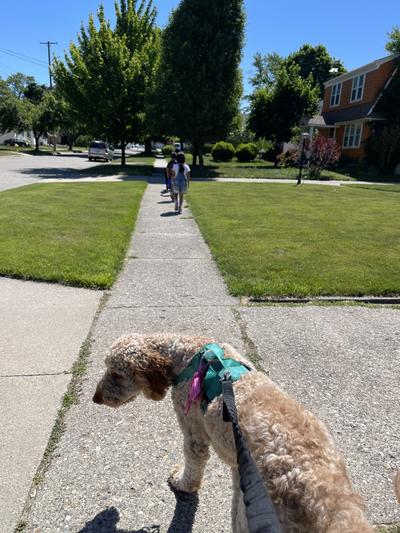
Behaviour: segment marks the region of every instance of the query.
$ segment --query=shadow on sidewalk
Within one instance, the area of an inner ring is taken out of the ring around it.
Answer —
[[[197,493],[187,493],[173,490],[176,501],[175,512],[167,533],[191,533],[194,522],[196,512],[198,507],[199,499]]]
[[[193,494],[173,491],[176,499],[176,504],[173,518],[167,533],[191,533],[193,528],[194,520],[199,501],[197,493]],[[76,533],[160,533],[160,526],[154,525],[137,530],[118,529],[117,525],[120,519],[118,510],[114,507],[110,507],[98,514],[81,529]]]
[[[76,533],[160,533],[160,526],[152,526],[143,528],[139,530],[128,530],[116,528],[120,518],[118,510],[114,507],[111,507],[99,513],[92,521],[86,523],[83,529],[80,530]]]

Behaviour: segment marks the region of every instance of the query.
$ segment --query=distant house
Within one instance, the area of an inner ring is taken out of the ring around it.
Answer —
[[[308,125],[311,135],[316,128],[319,134],[328,137],[335,138],[342,151],[342,155],[361,162],[365,155],[365,142],[370,135],[373,122],[383,119],[374,113],[375,106],[397,71],[400,57],[398,53],[372,62],[359,68],[331,79],[325,83],[325,92],[320,114],[310,119]]]

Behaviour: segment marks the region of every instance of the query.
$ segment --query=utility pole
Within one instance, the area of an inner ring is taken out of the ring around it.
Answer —
[[[51,63],[51,56],[50,49],[51,45],[59,44],[56,42],[52,42],[48,41],[46,42],[40,42],[40,44],[45,45],[47,45],[48,49],[48,57],[49,73],[50,89],[52,89],[52,82]]]

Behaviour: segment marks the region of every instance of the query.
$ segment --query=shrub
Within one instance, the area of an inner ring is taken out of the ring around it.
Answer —
[[[318,136],[313,142],[311,147],[309,164],[310,174],[310,178],[320,179],[322,170],[332,168],[336,165],[340,157],[340,150],[334,138],[326,138],[322,136]]]
[[[295,149],[292,149],[285,152],[283,152],[277,156],[277,159],[282,166],[287,167],[294,167],[299,166],[300,156],[299,151]]]
[[[235,154],[239,162],[248,162],[252,161],[256,158],[258,154],[258,150],[257,146],[253,143],[250,143],[246,144],[242,144],[237,147]]]
[[[174,145],[165,145],[162,149],[162,153],[164,156],[165,157],[169,157],[175,150],[175,149]]]
[[[210,143],[205,143],[203,146],[203,154],[211,154],[214,146],[214,144]]]
[[[235,151],[233,144],[221,141],[215,144],[212,150],[212,156],[214,161],[219,162],[217,161],[226,162],[231,161],[234,155]]]
[[[88,147],[90,143],[93,139],[93,137],[86,135],[80,135],[75,141],[74,145],[80,147]]]

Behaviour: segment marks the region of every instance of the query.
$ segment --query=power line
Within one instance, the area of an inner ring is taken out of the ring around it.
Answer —
[[[20,56],[33,61],[41,63],[46,64],[46,62],[40,59],[18,52],[11,50],[3,48],[0,48],[3,50],[10,53],[19,55]]]
[[[47,45],[48,49],[48,65],[49,73],[50,89],[52,89],[52,82],[51,63],[51,56],[50,49],[51,45],[59,44],[56,42],[52,42],[48,41],[46,42],[42,42],[39,44],[46,45]]]
[[[33,59],[29,59],[21,54],[11,51],[6,49],[0,48],[0,52],[24,61],[34,64],[43,68],[47,68],[46,64],[40,60]]]

